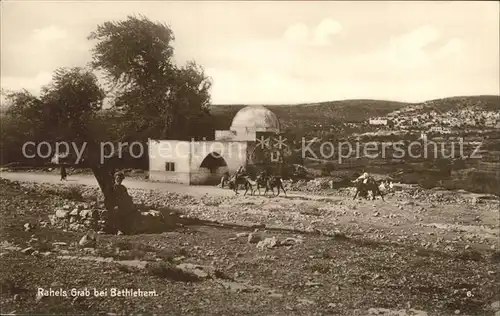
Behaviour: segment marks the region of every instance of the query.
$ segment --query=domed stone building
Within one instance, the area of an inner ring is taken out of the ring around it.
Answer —
[[[149,180],[156,181],[190,184],[214,184],[219,182],[221,177],[225,172],[234,173],[240,166],[257,165],[265,165],[269,160],[269,153],[273,150],[263,148],[258,141],[276,135],[280,133],[280,123],[278,117],[270,110],[262,106],[248,106],[238,111],[234,117],[229,130],[219,130],[215,132],[215,141],[209,141],[149,140]]]

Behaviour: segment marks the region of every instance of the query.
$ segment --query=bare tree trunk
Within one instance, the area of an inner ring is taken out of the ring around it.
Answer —
[[[114,170],[109,166],[92,164],[92,170],[95,177],[103,194],[104,198],[105,208],[109,211],[113,211],[115,206],[117,206],[116,199],[113,188],[114,186]]]
[[[97,143],[90,143],[88,149],[88,154],[89,164],[97,181],[102,193],[104,197],[104,202],[108,215],[106,226],[104,230],[113,234],[116,230],[116,223],[115,208],[117,205],[117,201],[114,190],[114,167],[111,160],[105,160],[101,163],[100,157],[102,154]]]
[[[127,218],[130,214],[129,210],[134,208],[133,201],[128,202],[117,196],[117,192],[115,192],[115,181],[114,177],[116,168],[118,164],[116,157],[109,158],[101,162],[100,155],[102,154],[98,145],[95,144],[89,147],[89,160],[91,168],[101,190],[103,194],[105,207],[108,212],[109,217],[105,229],[107,232],[114,233],[119,230],[125,233],[128,227],[127,223],[134,220],[131,218]]]

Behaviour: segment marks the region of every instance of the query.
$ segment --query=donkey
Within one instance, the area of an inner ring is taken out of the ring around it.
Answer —
[[[382,192],[381,192],[377,183],[371,176],[366,183],[362,183],[364,182],[360,180],[353,181],[353,185],[354,184],[356,188],[356,192],[353,198],[354,201],[358,195],[363,196],[368,199],[368,191],[372,191],[372,200],[375,200],[377,195],[381,197],[383,201],[385,201]]]
[[[245,187],[245,191],[244,195],[245,197],[249,190],[252,196],[254,192],[253,188],[256,184],[256,182],[251,180],[250,177],[246,176],[242,176],[238,177],[234,176],[232,178],[228,180],[228,184],[230,189],[232,189],[235,193],[236,195],[240,194],[238,192],[238,188],[241,184]]]
[[[279,196],[280,192],[280,188],[284,193],[286,198],[287,195],[286,190],[285,190],[283,185],[282,178],[279,176],[269,176],[266,182],[266,189],[264,193],[264,196],[270,189],[272,192],[274,197],[274,188],[277,188],[277,194],[275,195],[276,197]]]

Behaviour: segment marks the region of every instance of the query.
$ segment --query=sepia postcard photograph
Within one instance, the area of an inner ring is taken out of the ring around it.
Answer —
[[[0,315],[117,315],[408,316],[500,316],[500,1],[247,1],[7,0],[0,2]]]

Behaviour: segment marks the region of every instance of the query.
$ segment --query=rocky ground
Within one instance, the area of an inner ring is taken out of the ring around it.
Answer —
[[[99,193],[95,187],[15,183],[2,179],[0,183],[2,208],[0,301],[2,314],[94,314],[248,315],[500,315],[497,280],[500,255],[498,251],[499,223],[498,201],[475,195],[442,191],[407,190],[388,194],[385,201],[352,200],[350,189],[332,191],[323,198],[293,197],[205,197],[198,199],[190,196],[156,191],[128,190],[142,209],[161,214],[167,223],[163,232],[128,236],[86,234],[90,227],[84,225],[88,214],[102,209]],[[114,296],[113,288],[152,291],[148,297],[130,297]],[[39,288],[60,293],[38,293]],[[96,296],[93,289],[103,292]]]

